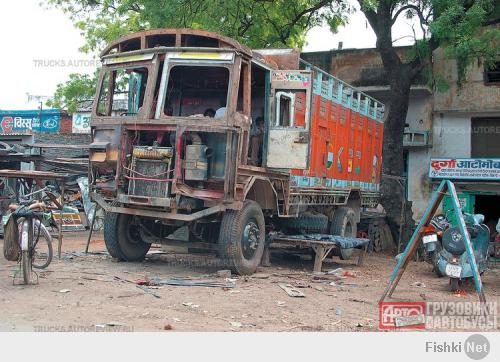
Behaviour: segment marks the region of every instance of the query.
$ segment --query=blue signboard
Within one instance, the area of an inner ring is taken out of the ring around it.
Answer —
[[[39,132],[54,133],[58,132],[60,127],[60,109],[47,109],[42,111],[38,110],[14,111],[5,110],[0,112],[0,133],[5,134],[30,134]]]

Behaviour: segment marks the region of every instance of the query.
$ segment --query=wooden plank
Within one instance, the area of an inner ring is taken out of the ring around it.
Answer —
[[[452,182],[447,179],[448,188],[451,195],[451,199],[454,207],[454,211],[456,219],[461,233],[464,238],[467,253],[469,262],[472,270],[476,288],[476,292],[478,293],[480,301],[485,302],[485,297],[483,292],[482,283],[479,270],[474,254],[473,248],[467,228],[464,220],[456,190]]]
[[[391,296],[416,250],[424,232],[424,227],[428,225],[440,204],[447,190],[447,184],[445,180],[443,180],[436,191],[435,191],[429,204],[420,222],[414,232],[391,275],[389,283],[379,301],[384,301],[387,296]]]
[[[305,297],[305,294],[301,291],[294,287],[288,284],[278,284],[280,288],[284,290],[290,297]]]

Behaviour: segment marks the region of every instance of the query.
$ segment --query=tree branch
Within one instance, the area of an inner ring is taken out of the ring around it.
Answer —
[[[428,24],[428,23],[422,12],[422,10],[417,6],[412,4],[408,4],[400,8],[393,16],[390,24],[394,24],[401,13],[408,10],[414,10],[417,14],[420,20],[421,24],[429,25]]]

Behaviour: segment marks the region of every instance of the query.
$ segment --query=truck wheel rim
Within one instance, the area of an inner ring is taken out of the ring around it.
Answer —
[[[248,260],[252,258],[255,254],[261,241],[260,238],[260,230],[257,224],[254,220],[250,220],[245,226],[242,237],[242,246],[243,256]]]
[[[128,242],[132,244],[136,244],[140,242],[141,240],[139,229],[140,225],[139,227],[137,220],[135,216],[131,216],[127,221],[127,225],[125,226],[127,229],[127,236]]]

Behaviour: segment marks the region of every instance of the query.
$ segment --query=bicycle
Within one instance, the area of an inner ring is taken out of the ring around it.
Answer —
[[[11,217],[13,217],[19,231],[18,240],[20,252],[19,259],[21,266],[23,276],[24,284],[31,284],[32,278],[33,268],[39,269],[43,269],[49,266],[53,257],[52,238],[49,232],[43,223],[46,214],[44,212],[47,206],[44,202],[26,202],[19,204],[12,204],[8,206],[12,212]],[[45,242],[39,242],[41,236]]]

